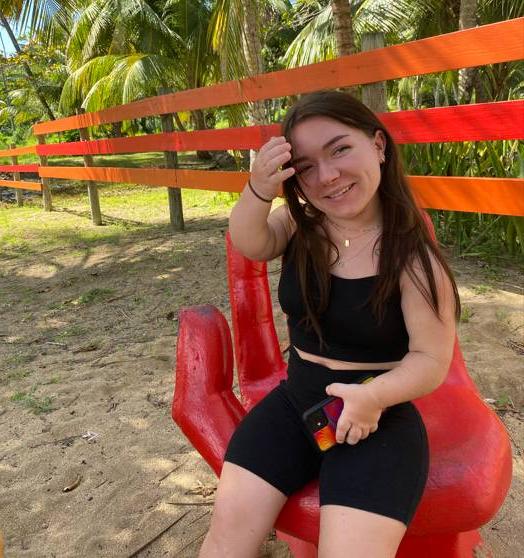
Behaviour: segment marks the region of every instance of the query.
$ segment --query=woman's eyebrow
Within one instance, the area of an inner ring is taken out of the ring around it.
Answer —
[[[341,135],[338,135],[329,140],[327,143],[322,146],[322,150],[326,149],[341,139],[349,136],[349,134],[345,134]],[[308,157],[299,157],[291,160],[290,163],[293,166],[298,163],[308,159]]]

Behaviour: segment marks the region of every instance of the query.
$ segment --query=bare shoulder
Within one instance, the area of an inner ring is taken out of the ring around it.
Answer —
[[[403,306],[419,311],[430,311],[430,306],[420,289],[421,285],[429,294],[430,290],[430,283],[424,267],[419,258],[413,262],[411,275],[406,269],[401,273],[400,280],[400,287],[402,295]],[[431,250],[428,249],[428,257],[430,262],[439,304],[441,318],[448,319],[454,315],[455,307],[455,298],[452,282],[446,271],[441,263]]]

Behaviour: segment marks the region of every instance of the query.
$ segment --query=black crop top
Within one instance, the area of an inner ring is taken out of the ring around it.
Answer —
[[[321,348],[319,339],[313,328],[307,325],[304,319],[306,314],[301,293],[297,270],[287,252],[283,265],[278,288],[279,301],[283,311],[287,316],[291,344],[299,349],[309,353],[324,357],[351,362],[387,362],[400,360],[407,354],[409,339],[401,307],[400,287],[386,303],[383,320],[379,323],[372,313],[371,306],[368,300],[378,276],[373,276],[354,279],[346,279],[331,275],[331,283],[328,307],[319,318],[319,324],[323,334],[324,344]],[[315,289],[315,280],[311,278],[312,288]]]

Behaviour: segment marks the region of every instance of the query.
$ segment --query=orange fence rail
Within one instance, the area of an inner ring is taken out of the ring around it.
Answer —
[[[0,180],[0,186],[10,188],[30,190],[37,191],[41,191],[42,187],[41,183],[37,182],[6,180]]]
[[[7,157],[7,156],[11,157],[15,156],[24,155],[36,154],[36,146],[29,146],[25,147],[21,147],[3,150],[0,150],[0,157]]]
[[[100,111],[37,124],[33,129],[35,135],[81,128],[149,116],[242,103],[352,85],[369,83],[411,76],[521,59],[524,55],[524,43],[522,39],[523,17],[497,23],[342,57],[329,61],[265,74],[236,81],[231,81],[207,87],[159,96]]]
[[[272,136],[280,134],[280,124],[189,132],[171,132],[141,136],[45,144],[45,134],[81,129],[85,140],[88,127],[150,116],[156,116],[177,112],[223,106],[358,84],[363,84],[473,66],[524,59],[524,17],[506,21],[343,57],[330,61],[223,83],[203,88],[163,95],[99,111],[36,124],[32,129],[39,138],[38,146],[0,151],[0,157],[30,154],[39,156],[43,163],[37,167],[41,179],[73,179],[90,181],[135,183],[172,188],[192,188],[236,192],[241,191],[247,179],[247,172],[197,171],[174,169],[144,169],[113,167],[79,167],[47,166],[46,157],[82,155],[86,156],[128,153],[236,149],[257,149]],[[524,139],[524,101],[497,102],[385,113],[378,115],[398,143],[417,143]],[[524,215],[524,179],[410,176],[410,183],[419,203],[426,208],[519,215]],[[36,183],[1,181],[17,188]],[[4,165],[0,170],[17,173],[14,165]]]

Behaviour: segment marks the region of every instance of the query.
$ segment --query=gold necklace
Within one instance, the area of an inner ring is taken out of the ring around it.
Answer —
[[[373,236],[364,244],[362,248],[353,255],[349,257],[341,258],[339,257],[338,261],[332,266],[336,267],[345,267],[347,263],[353,260],[357,257],[367,248],[368,248],[371,243],[379,237],[379,232]],[[378,251],[374,251],[373,255],[379,255],[377,254],[374,253]]]
[[[353,229],[346,227],[341,226],[334,222],[326,216],[326,220],[336,229],[341,232],[347,231],[354,232],[360,232],[357,236],[352,237],[344,236],[343,239],[345,248],[349,248],[352,241],[356,240],[360,238],[369,232],[379,229],[381,225],[377,225],[370,227],[362,229]]]

